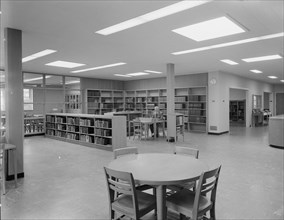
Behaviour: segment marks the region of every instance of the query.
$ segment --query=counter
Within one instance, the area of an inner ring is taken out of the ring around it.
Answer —
[[[284,115],[277,115],[279,116],[270,117],[269,120],[269,145],[272,146],[283,148],[284,148]]]

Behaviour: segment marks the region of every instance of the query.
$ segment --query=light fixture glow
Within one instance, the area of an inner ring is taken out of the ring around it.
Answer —
[[[262,71],[258,70],[250,70],[251,72],[259,74],[257,73],[264,73]]]
[[[162,74],[162,72],[149,70],[144,70],[145,72],[158,74]]]
[[[230,65],[238,65],[238,63],[228,59],[222,59],[224,60],[219,60]]]
[[[55,50],[48,49],[44,50],[40,52],[36,53],[26,57],[22,58],[22,63],[36,59],[40,57],[41,57],[57,52],[56,50]]]
[[[274,76],[268,76],[268,78],[275,79],[279,78],[278,77]]]
[[[138,72],[136,73],[132,73],[126,74],[129,76],[136,76],[149,75],[149,73],[142,72]]]
[[[41,80],[44,78],[42,77],[37,77],[35,78],[25,79],[24,82],[29,82],[34,81]],[[53,77],[51,76],[45,76],[46,79],[49,78]]]
[[[132,77],[129,75],[117,74],[113,74],[116,76],[123,77]]]
[[[75,73],[84,72],[88,71],[101,69],[106,68],[114,67],[117,66],[124,65],[127,63],[119,62],[121,63],[116,63],[107,65],[99,66],[91,68],[84,69],[80,70],[73,71],[70,73]]]
[[[187,50],[171,53],[174,55],[179,55],[191,53],[203,51],[213,49],[226,47],[231,46],[248,43],[264,40],[271,39],[275,38],[282,37],[284,36],[284,32],[279,33],[275,34],[261,36],[259,37],[250,38],[242,40],[235,41],[219,44],[209,46],[198,48]]]
[[[71,84],[75,84],[80,83],[80,80],[73,80],[75,81],[71,81],[65,82],[65,85]]]
[[[243,61],[248,62],[256,62],[270,60],[279,59],[283,58],[279,55],[268,55],[270,56],[265,56],[250,58],[242,59]]]
[[[217,38],[231,35],[245,32],[245,30],[226,17],[224,16],[222,17],[221,17],[202,22],[184,27],[173,30],[172,31],[183,36],[199,42],[200,41],[202,41]]]
[[[108,35],[127,29],[155,20],[176,13],[195,7],[209,2],[213,0],[209,0],[191,1],[185,0],[180,2],[179,2],[162,8],[154,11],[134,18],[117,24],[103,29],[96,32],[98,34],[104,35]]]
[[[67,68],[73,68],[85,65],[85,64],[76,63],[72,62],[62,61],[56,61],[49,63],[45,64],[45,65],[58,67]]]
[[[284,82],[284,80],[279,80],[282,82]]]

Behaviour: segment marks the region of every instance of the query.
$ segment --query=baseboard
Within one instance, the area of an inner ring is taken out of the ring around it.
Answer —
[[[208,134],[213,135],[220,135],[225,134],[230,132],[228,131],[223,131],[225,132],[214,133],[216,132],[212,133],[214,132],[208,132]]]
[[[7,175],[6,180],[9,181],[14,180],[14,175]],[[17,178],[24,178],[24,172],[20,173],[18,173],[17,176]]]

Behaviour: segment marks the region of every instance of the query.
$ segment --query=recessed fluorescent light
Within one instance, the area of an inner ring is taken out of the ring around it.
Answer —
[[[268,78],[275,79],[279,78],[278,77],[274,76],[268,76]]]
[[[282,32],[280,33],[275,34],[260,36],[261,37],[250,38],[242,40],[234,41],[226,43],[218,44],[204,47],[187,50],[171,53],[174,55],[179,55],[191,53],[202,51],[219,48],[231,46],[248,43],[259,41],[263,40],[276,38],[284,36],[284,32]]]
[[[282,82],[284,82],[284,80],[279,80]]]
[[[184,27],[173,30],[172,31],[176,33],[189,38],[196,41],[202,41],[217,38],[231,35],[245,32],[245,30],[226,17],[224,16],[222,17],[221,17],[202,22]]]
[[[250,70],[251,72],[256,73],[262,73],[262,71],[258,70]]]
[[[24,58],[22,58],[22,61],[23,63],[29,61],[36,59],[40,57],[41,57],[57,52],[56,50],[55,50],[48,49],[44,50],[40,52],[33,54]]]
[[[116,76],[125,77],[132,77],[129,75],[117,74],[113,74]]]
[[[206,3],[212,1],[212,0],[191,1],[186,0],[179,2],[162,8],[154,11],[134,18],[120,23],[98,31],[96,33],[103,35],[108,35],[127,29],[155,20],[166,16],[192,8]]]
[[[117,66],[124,65],[127,63],[119,62],[121,63],[116,63],[107,65],[99,66],[91,68],[79,70],[73,71],[70,73],[75,73],[84,72],[88,71],[101,69],[106,68]]]
[[[45,64],[45,65],[58,67],[67,68],[73,68],[85,65],[85,64],[76,63],[72,62],[62,61],[57,61],[53,62]]]
[[[279,55],[268,55],[270,56],[265,56],[250,58],[242,59],[243,61],[248,62],[254,62],[263,61],[270,60],[279,59],[283,58]]]
[[[228,64],[233,65],[238,65],[238,63],[228,59],[222,59],[224,60],[219,60],[221,61]]]
[[[149,75],[149,73],[141,72],[136,72],[138,73],[134,73],[126,74],[129,76],[136,76]]]
[[[24,82],[29,82],[34,81],[41,80],[44,78],[42,77],[35,77],[37,78],[25,79]],[[53,77],[51,76],[45,76],[46,79],[49,78]]]
[[[146,72],[150,73],[161,74],[163,72],[149,70],[143,70]]]

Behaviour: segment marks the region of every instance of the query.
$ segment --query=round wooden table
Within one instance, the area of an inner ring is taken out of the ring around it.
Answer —
[[[157,219],[162,220],[166,219],[166,185],[173,185],[181,183],[189,182],[199,177],[201,173],[208,170],[208,165],[201,160],[196,159],[192,157],[184,155],[180,155],[161,153],[145,153],[147,154],[126,155],[118,158],[109,163],[108,167],[118,171],[131,172],[135,180],[138,184],[144,184],[153,185],[157,187]]]

